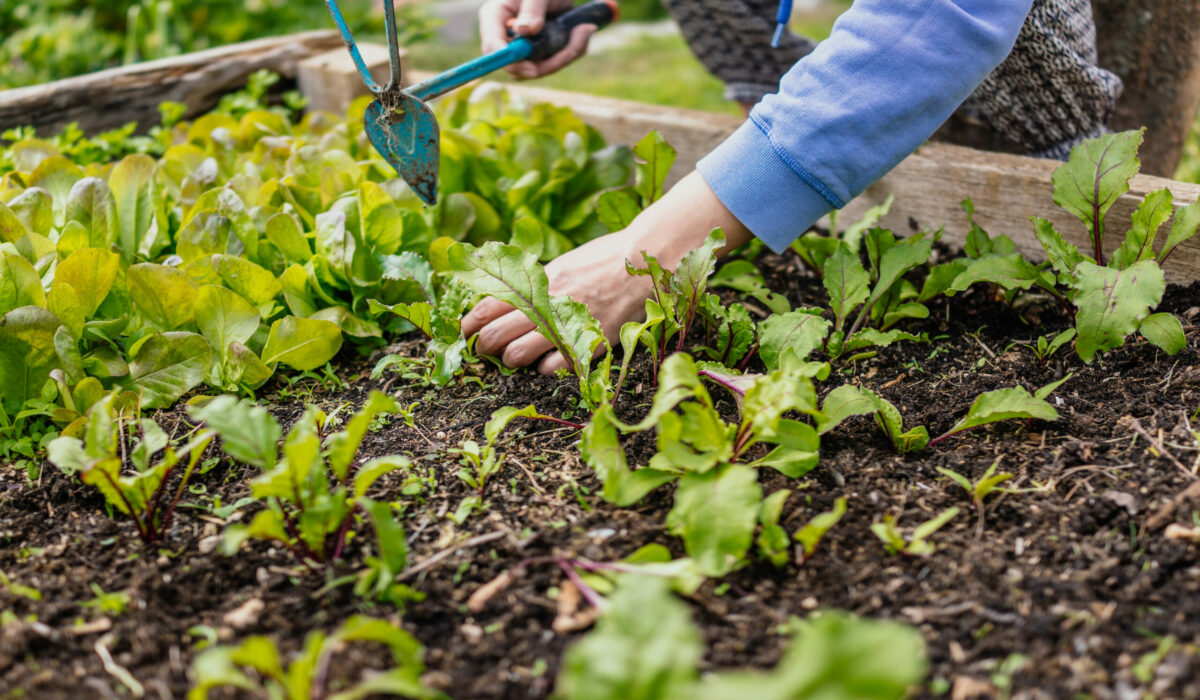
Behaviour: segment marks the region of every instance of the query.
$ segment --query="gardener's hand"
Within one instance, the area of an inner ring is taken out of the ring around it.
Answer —
[[[542,30],[547,13],[555,14],[568,10],[575,5],[573,0],[488,0],[479,10],[481,49],[485,54],[505,48],[509,41],[506,31],[509,22],[513,21],[512,29],[520,36],[533,36]],[[582,24],[573,29],[566,47],[558,53],[539,62],[520,61],[505,68],[517,79],[528,79],[537,78],[557,71],[584,54],[590,37],[598,28],[592,24]]]
[[[625,230],[598,238],[562,255],[546,266],[550,294],[568,296],[585,304],[600,323],[610,344],[618,341],[621,326],[626,322],[641,320],[645,312],[644,304],[653,289],[647,276],[630,276],[625,267],[626,259],[640,267],[645,267],[642,251],[652,254],[666,269],[673,269],[687,252],[700,246],[711,229],[719,227],[725,230],[728,245],[717,254],[722,255],[750,239],[751,233],[724,207],[698,173],[693,172],[661,199],[644,212]],[[464,336],[480,333],[475,347],[479,352],[499,356],[507,367],[528,365],[552,350],[553,346],[519,310],[493,298],[486,298],[461,320]],[[545,375],[570,367],[569,361],[556,351],[539,362],[538,370]]]

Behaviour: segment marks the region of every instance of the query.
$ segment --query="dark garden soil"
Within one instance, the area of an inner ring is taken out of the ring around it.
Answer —
[[[932,664],[924,694],[992,698],[1010,683],[1016,697],[1200,698],[1200,544],[1165,537],[1167,523],[1192,528],[1200,521],[1200,444],[1189,424],[1200,405],[1200,284],[1169,290],[1163,306],[1183,318],[1189,346],[1174,358],[1138,341],[1088,367],[1064,351],[1044,367],[1014,342],[1066,327],[1053,310],[1010,309],[980,288],[935,306],[931,318],[917,325],[933,341],[894,346],[821,384],[822,393],[845,380],[859,381],[898,405],[907,426],[923,424],[936,436],[956,422],[980,392],[1019,384],[1034,389],[1072,372],[1075,376],[1053,395],[1062,418],[1051,425],[1011,421],[958,436],[917,455],[897,456],[868,418],[854,419],[824,437],[819,467],[799,482],[764,472],[764,493],[791,488],[783,522],[790,533],[844,496],[851,508],[804,567],[753,563],[722,581],[708,582],[689,600],[709,645],[703,668],[771,667],[783,653],[788,618],[826,607],[912,623],[926,635]],[[502,440],[506,466],[487,485],[483,508],[457,526],[450,518],[471,490],[454,475],[459,465],[448,451],[466,438],[481,440],[484,420],[499,406],[535,404],[542,413],[579,418],[571,380],[502,373],[485,363],[472,369],[481,380],[438,391],[392,375],[369,379],[373,358],[346,357],[338,374],[349,386],[340,392],[312,384],[267,397],[283,421],[295,420],[305,396],[329,411],[348,401],[356,409],[370,389],[385,388],[415,407],[413,428],[397,417],[364,442],[367,456],[401,452],[415,459],[413,473],[433,478],[419,496],[402,495],[406,476],[393,473],[377,486],[376,498],[406,502],[412,586],[426,596],[403,611],[362,602],[345,586],[325,591],[326,577],[300,569],[285,551],[255,543],[234,558],[212,550],[224,522],[199,507],[181,510],[165,543],[153,549],[140,546],[131,523],[111,519],[98,495],[47,466],[35,484],[10,468],[0,471],[0,568],[11,581],[41,592],[39,603],[0,587],[0,605],[18,618],[0,628],[0,698],[129,697],[101,656],[128,670],[151,698],[184,697],[196,646],[210,633],[223,642],[265,633],[293,654],[311,629],[329,630],[357,611],[400,620],[427,648],[428,682],[457,698],[543,697],[550,693],[564,647],[582,633],[553,630],[561,571],[535,566],[475,614],[465,604],[472,592],[524,558],[559,554],[601,561],[621,558],[653,541],[682,556],[682,546],[662,526],[672,499],[665,487],[627,510],[607,505],[595,494],[598,484],[577,454],[578,433],[567,427],[516,421]],[[889,556],[868,527],[888,513],[908,528],[951,506],[962,507],[960,515],[933,537],[938,551],[926,559]],[[230,504],[246,494],[250,472],[223,462],[197,479],[191,505]],[[820,303],[820,285],[792,258],[762,257],[769,283],[799,305]],[[975,513],[963,490],[935,470],[943,466],[975,479],[997,460],[1014,488]],[[618,406],[627,417],[644,411],[654,389],[643,361]],[[129,591],[132,603],[112,619],[80,604],[93,598],[92,582],[105,591]],[[383,659],[379,650],[352,648],[337,658],[335,675],[351,678]],[[626,440],[631,463],[645,463],[654,447],[651,432]],[[340,573],[355,571],[363,555],[353,546]],[[168,429],[183,430],[183,413],[159,416]],[[416,355],[420,345],[410,341],[392,349]],[[583,608],[569,622],[587,624]]]

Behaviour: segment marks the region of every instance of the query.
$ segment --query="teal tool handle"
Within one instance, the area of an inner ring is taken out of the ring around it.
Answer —
[[[541,32],[529,39],[532,47],[528,60],[541,61],[559,52],[567,46],[573,28],[585,24],[592,24],[602,28],[614,22],[619,16],[618,8],[614,0],[595,0],[573,8],[564,13],[550,18]]]
[[[522,60],[541,60],[562,50],[567,44],[572,29],[582,24],[594,24],[598,27],[605,27],[618,17],[615,1],[611,0],[594,0],[548,20],[542,32],[532,37],[516,37],[504,48],[455,67],[408,88],[403,91],[421,100],[429,100],[503,67]]]

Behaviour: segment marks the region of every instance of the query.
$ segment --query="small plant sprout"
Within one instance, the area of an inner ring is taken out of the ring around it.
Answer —
[[[1051,338],[1048,334],[1040,336],[1032,343],[1022,344],[1022,346],[1032,352],[1038,361],[1039,365],[1045,365],[1056,352],[1076,337],[1076,331],[1073,327],[1055,335]]]
[[[151,419],[132,420],[122,406],[126,406],[114,392],[94,404],[89,412],[83,440],[69,436],[58,437],[48,446],[48,458],[67,475],[78,474],[83,482],[98,489],[111,507],[132,519],[143,543],[152,544],[164,538],[176,507],[201,457],[214,436],[211,430],[198,431],[184,446],[176,447],[169,436]],[[170,490],[171,477],[182,464],[182,473],[174,490]],[[135,427],[137,436],[130,445],[130,434]]]
[[[935,546],[928,539],[957,515],[960,511],[956,506],[943,511],[931,519],[915,527],[911,536],[906,538],[898,527],[892,514],[885,514],[881,522],[872,524],[871,530],[883,543],[889,554],[903,554],[911,556],[927,556],[935,552]]]
[[[798,544],[797,559],[797,565],[804,565],[815,553],[820,543],[826,535],[841,519],[847,511],[847,499],[838,497],[835,501],[833,509],[816,515],[810,522],[794,533],[793,538]]]
[[[972,500],[973,507],[977,510],[982,509],[983,503],[988,495],[998,490],[999,485],[1013,478],[1013,474],[1005,472],[996,473],[999,463],[999,459],[991,464],[981,477],[977,481],[973,482],[962,474],[946,468],[938,467],[938,471],[964,489]]]
[[[123,614],[131,601],[131,595],[126,591],[116,591],[106,593],[97,583],[93,582],[88,585],[96,596],[92,599],[81,603],[82,607],[93,609],[102,614],[112,616],[118,616]]]
[[[929,448],[955,435],[974,428],[1008,419],[1019,419],[1053,421],[1058,419],[1058,411],[1044,399],[1074,375],[1068,375],[1041,388],[1031,395],[1023,386],[996,390],[983,393],[976,398],[966,416],[945,433],[930,441]]]
[[[319,631],[309,633],[298,656],[285,667],[278,647],[270,638],[250,635],[237,646],[208,647],[195,658],[191,670],[193,685],[186,700],[207,700],[212,692],[221,688],[235,688],[252,692],[257,696],[282,700],[307,700],[318,697],[327,700],[354,700],[367,697],[388,696],[428,699],[445,698],[443,694],[427,687],[420,680],[424,671],[423,648],[409,633],[388,621],[357,615],[347,619],[331,636]],[[348,644],[369,643],[383,645],[391,654],[391,666],[347,688],[333,692],[329,676],[336,654],[343,653]]]
[[[823,434],[831,430],[848,418],[855,415],[872,415],[875,421],[898,453],[904,453],[923,450],[929,442],[928,430],[922,425],[903,432],[903,422],[899,410],[892,404],[867,388],[846,384],[831,391],[822,404],[821,415],[817,422],[818,433]]]
[[[374,520],[377,539],[394,536],[395,528],[379,525],[379,519],[392,516],[390,506],[378,507],[365,494],[376,481],[385,474],[410,467],[409,459],[398,455],[377,457],[359,465],[356,456],[363,438],[378,415],[401,410],[395,400],[373,391],[365,407],[346,421],[346,428],[321,439],[321,426],[329,420],[318,410],[310,406],[291,428],[279,450],[280,425],[265,409],[251,402],[224,395],[189,410],[193,417],[206,423],[221,436],[224,449],[231,457],[259,468],[262,473],[251,481],[251,496],[264,506],[248,524],[229,525],[224,532],[225,553],[234,554],[248,538],[280,542],[298,559],[315,568],[339,559],[356,523],[364,523],[363,515]],[[381,560],[400,562],[387,551],[392,543],[380,544]]]
[[[499,471],[503,465],[503,455],[497,453],[495,447],[500,434],[513,419],[522,418],[546,421],[581,430],[583,425],[538,413],[532,404],[523,408],[503,407],[494,411],[484,428],[486,443],[482,450],[475,440],[465,440],[454,452],[459,455],[466,468],[457,472],[457,476],[482,495],[486,486],[486,480]]]

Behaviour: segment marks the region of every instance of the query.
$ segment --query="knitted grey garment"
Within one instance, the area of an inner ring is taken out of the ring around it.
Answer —
[[[1118,76],[1097,66],[1094,20],[1090,0],[1035,0],[1010,56],[988,77],[966,101],[960,111],[984,124],[1031,155],[1065,160],[1070,147],[1087,138],[1104,133],[1123,87]],[[816,42],[788,33],[779,49],[770,48],[777,0],[664,0],[696,57],[726,85],[725,98],[750,104],[777,90],[779,79],[795,62],[812,51]]]

